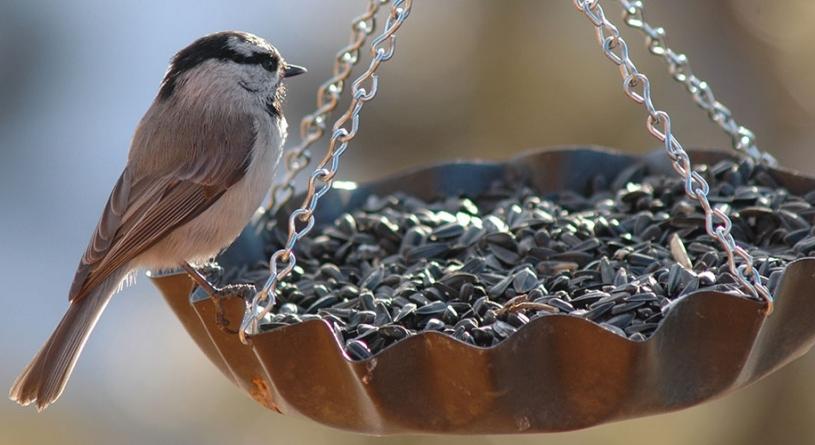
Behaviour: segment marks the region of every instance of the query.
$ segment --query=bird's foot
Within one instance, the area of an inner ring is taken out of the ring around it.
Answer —
[[[222,274],[224,270],[218,263],[214,262],[208,262],[195,267],[197,271],[207,276],[218,275]]]
[[[256,292],[256,286],[249,284],[234,284],[224,286],[220,288],[213,288],[215,292],[210,292],[209,296],[216,308],[217,324],[222,331],[231,334],[237,334],[238,331],[229,327],[229,321],[226,317],[223,308],[222,301],[227,298],[239,297],[244,301],[251,301]]]
[[[210,295],[210,297],[220,300],[229,297],[237,296],[241,298],[245,301],[251,301],[257,292],[257,290],[255,286],[251,284],[231,284],[233,285],[228,285],[221,288],[215,288],[215,295]]]
[[[224,311],[222,301],[228,298],[236,296],[241,297],[244,301],[251,300],[254,296],[256,292],[255,286],[250,284],[241,284],[229,285],[219,288],[210,283],[201,271],[206,267],[215,267],[211,270],[218,270],[221,266],[214,265],[195,268],[187,262],[181,266],[204,292],[206,292],[213,304],[216,310],[217,323],[220,329],[224,332],[232,334],[238,333],[238,331],[229,327],[229,321],[226,317]]]

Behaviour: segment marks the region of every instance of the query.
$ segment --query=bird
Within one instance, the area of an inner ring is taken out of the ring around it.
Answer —
[[[287,134],[287,123],[281,109],[286,93],[284,80],[307,71],[304,67],[287,63],[276,48],[258,36],[240,31],[223,31],[203,36],[179,51],[172,58],[154,100],[138,124],[131,142],[127,163],[113,189],[77,270],[69,292],[69,306],[64,316],[44,345],[16,379],[8,396],[23,406],[34,404],[38,411],[44,410],[62,394],[82,349],[108,302],[137,270],[181,268],[215,297],[237,292],[250,293],[255,289],[250,285],[214,288],[198,269],[235,240],[262,203],[271,186]]]

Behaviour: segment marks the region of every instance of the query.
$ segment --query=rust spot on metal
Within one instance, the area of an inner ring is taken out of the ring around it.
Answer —
[[[266,381],[262,378],[257,376],[252,378],[253,389],[250,392],[250,396],[256,401],[267,408],[275,411],[278,413],[282,414],[282,411],[274,401],[269,387]]]

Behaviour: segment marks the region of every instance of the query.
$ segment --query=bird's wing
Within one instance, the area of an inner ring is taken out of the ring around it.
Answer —
[[[178,163],[177,167],[157,176],[135,173],[131,165],[126,168],[114,188],[90,243],[76,273],[69,296],[70,302],[80,299],[114,272],[155,244],[175,229],[201,214],[222,196],[228,189],[243,177],[251,161],[252,151],[256,133],[254,120],[248,115],[230,120],[228,136],[221,132],[221,137],[209,137],[205,134],[177,139],[179,144],[196,144],[189,147],[189,159]]]

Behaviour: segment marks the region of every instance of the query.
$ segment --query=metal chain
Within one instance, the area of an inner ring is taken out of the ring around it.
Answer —
[[[259,331],[259,322],[270,312],[276,301],[275,295],[277,283],[286,277],[296,265],[296,258],[293,250],[296,242],[307,234],[315,224],[314,213],[319,200],[332,187],[341,157],[350,142],[357,134],[359,127],[359,116],[365,103],[373,99],[377,95],[378,81],[377,71],[382,63],[391,59],[395,51],[395,34],[410,14],[413,0],[392,0],[390,12],[383,30],[371,43],[372,60],[367,70],[352,83],[353,98],[346,112],[335,121],[327,153],[309,179],[307,192],[302,206],[291,213],[288,226],[289,233],[285,247],[275,252],[270,259],[270,277],[248,307],[242,323],[239,335],[242,343],[248,343],[247,335],[256,335]],[[350,129],[346,128],[350,120]],[[370,86],[363,86],[370,81]]]
[[[623,82],[624,93],[636,102],[643,105],[648,113],[647,128],[652,135],[663,142],[674,169],[685,180],[685,192],[691,198],[699,202],[705,214],[705,229],[710,236],[719,241],[727,258],[729,271],[749,294],[766,302],[768,314],[772,312],[773,302],[771,294],[763,284],[761,275],[753,265],[753,258],[747,250],[737,245],[731,233],[732,222],[724,212],[711,206],[708,200],[709,185],[699,173],[693,170],[688,155],[671,131],[671,119],[665,111],[657,110],[651,99],[650,82],[644,73],[640,73],[629,56],[627,43],[621,36],[617,27],[608,20],[598,0],[572,0],[577,9],[582,12],[595,27],[597,38],[604,54],[619,67]],[[741,264],[737,264],[737,259],[741,259]]]
[[[729,108],[717,100],[709,84],[695,75],[691,69],[688,58],[685,54],[677,52],[668,46],[665,29],[661,27],[654,27],[644,20],[644,0],[618,0],[623,9],[623,20],[626,25],[643,33],[646,37],[646,43],[649,53],[661,57],[668,65],[669,72],[676,81],[684,85],[698,106],[707,112],[710,119],[718,125],[731,139],[732,147],[737,151],[751,157],[754,161],[771,165],[777,165],[775,158],[757,147],[755,134],[749,129],[736,122]]]
[[[303,118],[300,123],[300,143],[286,152],[284,158],[286,172],[284,178],[272,187],[270,195],[270,201],[267,209],[271,211],[288,203],[294,193],[294,180],[297,176],[311,161],[311,154],[309,147],[323,136],[326,128],[326,123],[337,106],[344,89],[345,83],[360,58],[360,48],[366,43],[368,36],[376,29],[376,21],[375,17],[381,5],[386,4],[389,0],[369,0],[365,13],[354,19],[351,24],[351,35],[349,44],[338,51],[335,57],[332,77],[319,86],[317,93],[317,109]]]

